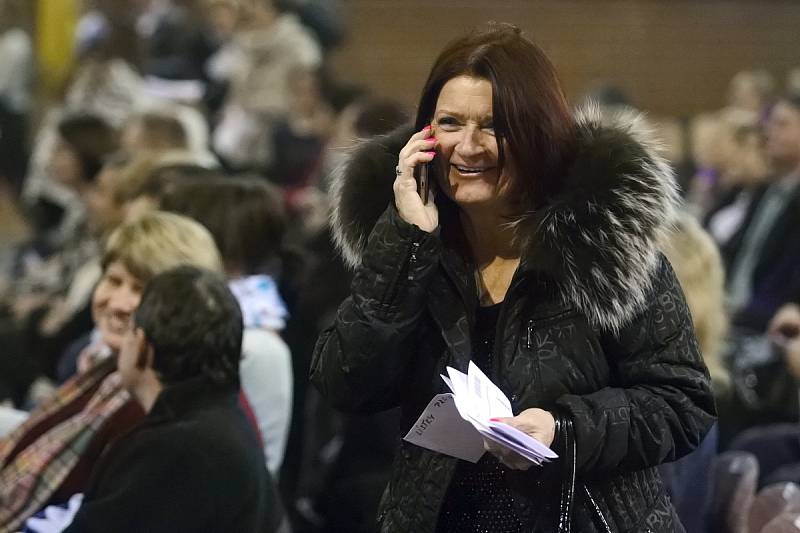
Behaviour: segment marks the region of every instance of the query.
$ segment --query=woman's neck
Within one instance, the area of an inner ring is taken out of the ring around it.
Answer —
[[[515,234],[515,230],[509,222],[508,217],[491,210],[477,210],[461,211],[461,222],[475,262],[479,268],[484,264],[489,263],[497,259],[519,259],[520,251]]]
[[[520,261],[520,249],[513,228],[506,217],[488,211],[467,213],[462,211],[461,219],[465,234],[474,258],[476,267],[475,273],[480,305],[491,305],[504,300]]]

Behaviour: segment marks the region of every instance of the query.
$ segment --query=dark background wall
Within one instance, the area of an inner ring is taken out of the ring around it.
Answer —
[[[687,115],[721,106],[729,79],[738,70],[760,67],[770,70],[782,86],[787,70],[800,64],[800,1],[743,0],[345,0],[344,4],[351,36],[334,58],[335,69],[341,74],[408,104],[414,104],[429,68],[442,45],[461,32],[489,20],[515,22],[547,52],[556,65],[571,99],[577,99],[594,79],[612,80],[628,92],[639,106],[659,115]]]

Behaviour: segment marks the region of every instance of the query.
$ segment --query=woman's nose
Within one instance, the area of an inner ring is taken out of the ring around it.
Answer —
[[[456,147],[457,152],[462,156],[468,157],[480,154],[484,149],[481,138],[481,133],[478,128],[470,126],[463,129],[460,141]]]
[[[128,313],[133,313],[138,305],[139,301],[139,296],[137,292],[125,287],[117,287],[114,291],[109,300],[109,306],[113,311]]]

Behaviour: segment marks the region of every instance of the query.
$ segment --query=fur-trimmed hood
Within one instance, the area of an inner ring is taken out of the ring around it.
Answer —
[[[659,153],[659,145],[639,114],[627,111],[604,115],[596,106],[587,106],[576,113],[578,146],[575,157],[563,179],[561,189],[542,208],[524,215],[518,222],[526,268],[545,270],[557,283],[560,300],[584,313],[591,324],[615,332],[645,307],[653,273],[659,261],[659,243],[674,222],[680,200],[672,170]],[[333,207],[331,221],[335,242],[350,266],[358,266],[370,233],[380,215],[393,200],[392,186],[397,155],[411,134],[411,129],[404,128],[393,133],[364,141],[356,147],[335,175],[331,189]]]

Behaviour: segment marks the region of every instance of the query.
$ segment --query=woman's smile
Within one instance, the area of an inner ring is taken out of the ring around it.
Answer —
[[[496,166],[484,165],[463,165],[452,163],[449,165],[456,170],[460,174],[465,177],[480,177],[484,174],[493,170],[497,167]]]

